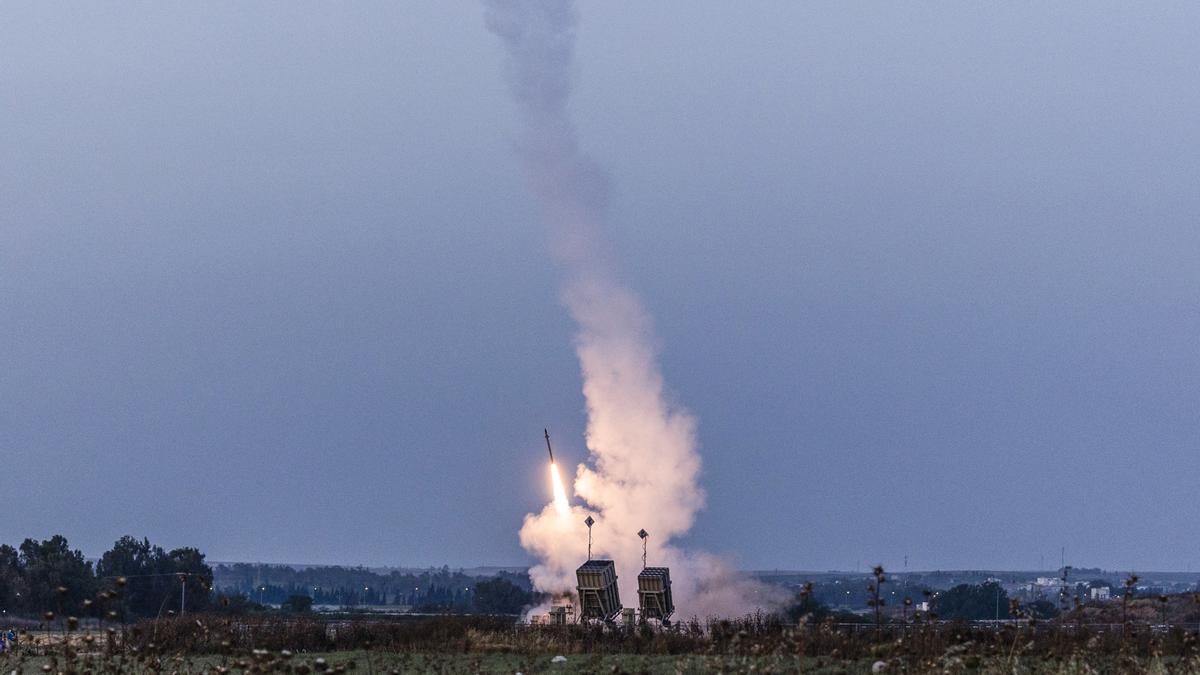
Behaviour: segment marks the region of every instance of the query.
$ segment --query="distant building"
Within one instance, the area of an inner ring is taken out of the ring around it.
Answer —
[[[1060,578],[1056,577],[1039,577],[1034,581],[1020,588],[1031,596],[1030,597],[1036,599],[1056,599],[1065,591],[1069,593],[1071,587]]]
[[[1110,599],[1110,588],[1105,586],[1100,587],[1094,587],[1089,589],[1091,600],[1098,601],[1106,601]]]

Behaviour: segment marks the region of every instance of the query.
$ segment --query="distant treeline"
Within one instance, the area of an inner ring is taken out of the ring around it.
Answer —
[[[929,599],[928,594],[944,597],[946,591],[964,586],[978,587],[995,581],[1011,591],[1016,587],[1013,597],[1028,605],[1044,601],[1056,607],[1062,604],[1058,587],[1029,586],[1040,577],[1065,580],[1069,605],[1088,600],[1090,588],[1107,587],[1118,590],[1128,574],[1092,568],[1069,568],[1056,570],[1031,572],[983,570],[916,571],[887,574],[887,581],[880,589],[880,597],[892,608],[900,608],[907,597],[915,604]],[[849,611],[866,611],[872,598],[871,585],[874,579],[870,573],[825,572],[819,573],[787,572],[759,572],[754,575],[763,582],[796,590],[809,584],[808,596],[831,608]],[[1200,590],[1195,574],[1154,572],[1143,575],[1136,592],[1143,597]],[[996,613],[993,601],[988,605],[990,614],[986,617],[980,612],[945,609],[947,618],[989,618]]]
[[[391,572],[383,575],[361,567],[315,567],[300,569],[283,566],[248,564],[219,565],[215,572],[198,549],[187,547],[169,550],[130,536],[122,537],[94,563],[59,534],[43,541],[28,538],[18,546],[0,545],[0,616],[45,619],[46,615],[88,617],[112,621],[125,621],[171,615],[181,611],[237,613],[271,611],[270,605],[280,606],[283,611],[309,611],[314,604],[339,606],[401,605],[412,611],[505,614],[514,614],[533,601],[528,575],[503,573],[496,577],[473,577],[444,568],[414,573]]]
[[[378,572],[362,567],[323,566],[298,568],[281,565],[237,563],[217,566],[215,570],[215,588],[224,593],[245,596],[256,602],[281,605],[294,596],[307,596],[317,605],[338,606],[403,606],[415,611],[438,611],[515,613],[532,600],[529,575],[501,572],[494,577],[471,576],[447,567],[429,569],[418,572],[398,571]]]

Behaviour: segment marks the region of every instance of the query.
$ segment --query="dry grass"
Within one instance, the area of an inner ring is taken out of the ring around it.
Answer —
[[[1098,630],[1053,624],[1009,625],[997,628],[950,624],[872,626],[823,623],[788,626],[765,616],[707,623],[687,622],[668,632],[643,628],[620,630],[586,626],[530,627],[488,617],[439,617],[415,621],[320,622],[315,618],[287,620],[276,617],[237,618],[204,616],[144,622],[128,629],[23,635],[21,651],[0,658],[0,673],[216,673],[419,672],[456,673],[460,672],[729,673],[870,672],[874,666],[893,673],[1145,673],[1200,672],[1196,633],[1177,629],[1163,631],[1147,626]],[[565,655],[566,664],[550,663],[555,655]]]

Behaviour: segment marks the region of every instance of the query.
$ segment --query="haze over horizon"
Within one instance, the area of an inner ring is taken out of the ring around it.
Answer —
[[[913,6],[680,3],[616,2],[581,6],[572,111],[582,149],[607,167],[612,183],[607,232],[621,279],[638,292],[652,318],[669,395],[697,416],[705,506],[682,545],[729,555],[740,569],[850,569],[875,563],[914,569],[1054,569],[1065,545],[1068,564],[1117,570],[1189,571],[1200,524],[1188,518],[1200,465],[1200,190],[1200,47],[1192,36],[1200,7],[1095,3]],[[94,557],[126,533],[166,546],[198,546],[211,560],[452,567],[531,564],[515,537],[522,518],[548,501],[542,428],[549,427],[564,467],[585,459],[582,385],[556,266],[513,146],[519,125],[503,79],[501,50],[476,3],[312,3],[80,6],[14,1],[0,10],[0,317],[1,544],[59,533]]]

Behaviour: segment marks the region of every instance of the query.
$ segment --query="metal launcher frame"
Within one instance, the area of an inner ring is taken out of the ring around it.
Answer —
[[[622,607],[619,595],[615,565],[612,560],[589,560],[577,569],[577,589],[580,605],[579,617],[581,620],[594,619],[610,622],[621,614]]]
[[[638,574],[638,595],[642,620],[656,619],[667,625],[669,619],[675,611],[672,595],[669,568],[663,567],[646,567]]]

